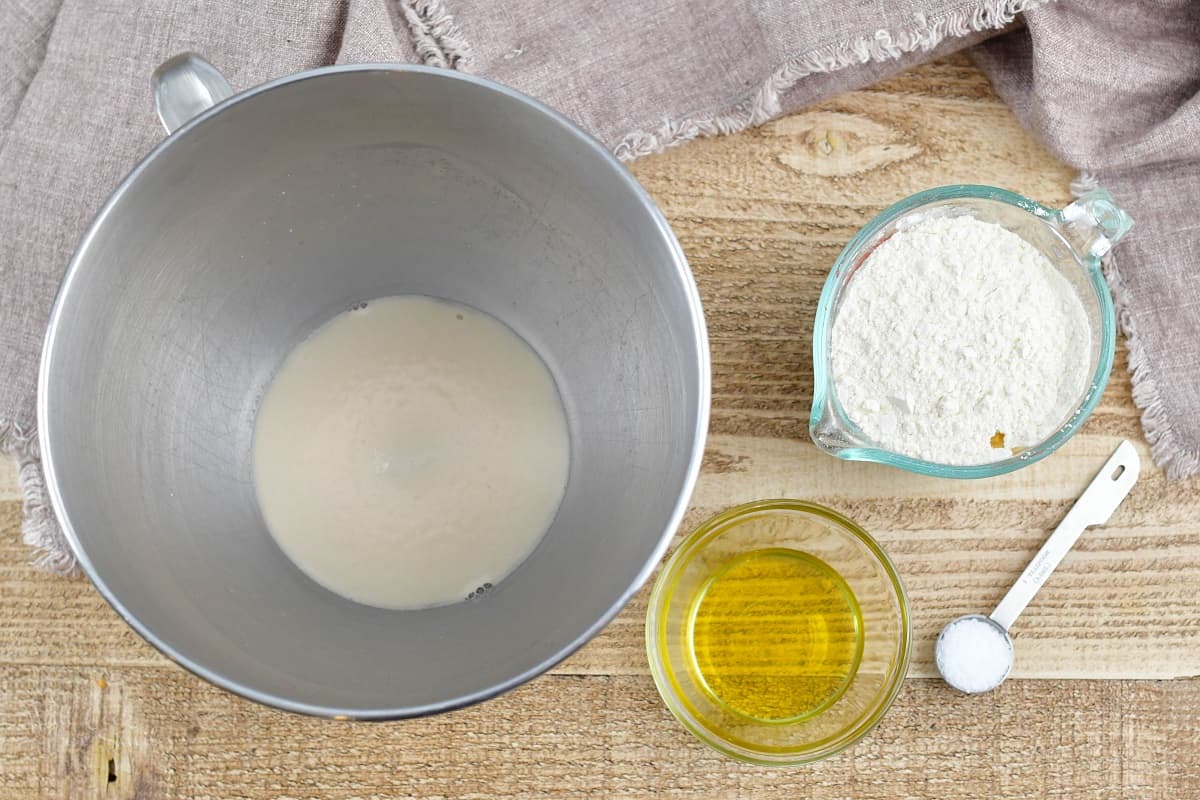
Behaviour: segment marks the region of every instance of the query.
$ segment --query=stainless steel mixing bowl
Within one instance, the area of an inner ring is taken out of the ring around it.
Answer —
[[[662,215],[628,172],[602,147],[555,112],[509,89],[475,77],[421,67],[370,65],[321,69],[281,79],[228,98],[183,124],[129,175],[97,217],[67,271],[49,324],[40,377],[39,417],[42,453],[54,507],[80,562],[109,603],[145,638],[182,665],[222,687],[273,706],[319,715],[382,719],[438,712],[493,696],[548,669],[593,636],[620,610],[661,557],[687,504],[702,453],[709,403],[708,349],[699,299],[683,254]],[[420,611],[389,611],[356,604],[317,586],[283,555],[263,525],[252,482],[250,451],[253,420],[265,387],[288,351],[319,324],[363,299],[415,292],[469,304],[497,317],[526,339],[549,365],[567,408],[572,444],[569,484],[555,523],[530,559],[487,594],[455,605]],[[226,93],[221,77],[191,56],[171,62],[159,76],[159,109],[168,127]]]

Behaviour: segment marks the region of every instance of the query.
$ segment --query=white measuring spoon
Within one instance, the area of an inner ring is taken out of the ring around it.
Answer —
[[[989,617],[977,614],[959,617],[947,624],[939,635],[936,646],[936,665],[943,678],[953,687],[970,695],[995,690],[1007,677],[1014,662],[1014,649],[1009,629],[1087,527],[1106,523],[1134,485],[1140,473],[1140,461],[1134,446],[1123,440]]]

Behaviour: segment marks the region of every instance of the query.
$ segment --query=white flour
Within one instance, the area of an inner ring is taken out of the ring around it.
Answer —
[[[832,335],[832,370],[836,393],[847,415],[881,447],[936,463],[966,465],[1001,460],[1050,436],[1074,409],[1089,380],[1090,331],[1083,305],[1069,283],[1037,248],[1001,226],[966,216],[923,219],[899,230],[877,248],[852,277],[835,318]]]

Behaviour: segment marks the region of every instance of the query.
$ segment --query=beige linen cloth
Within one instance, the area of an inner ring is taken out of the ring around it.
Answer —
[[[62,272],[90,218],[128,170],[164,136],[153,114],[148,78],[158,63],[183,50],[205,54],[238,89],[298,70],[339,62],[405,61],[476,72],[523,90],[561,110],[627,160],[702,136],[732,132],[998,34],[974,53],[1024,122],[1061,157],[1111,189],[1138,222],[1111,268],[1143,419],[1156,459],[1176,476],[1200,472],[1200,128],[1200,2],[1037,2],[1030,0],[463,0],[0,0],[0,448],[17,457],[26,504],[25,536],[41,565],[64,572],[74,566],[45,496],[36,443],[35,384],[43,328]]]

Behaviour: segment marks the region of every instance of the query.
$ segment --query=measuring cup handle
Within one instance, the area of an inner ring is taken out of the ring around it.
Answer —
[[[157,113],[168,134],[173,132],[189,120],[211,107],[233,95],[233,88],[213,65],[195,53],[181,53],[168,60],[158,67],[152,75],[151,82]]]
[[[992,613],[991,619],[1008,630],[1088,526],[1105,524],[1127,495],[1138,478],[1140,471],[1140,460],[1133,445],[1127,441],[1123,441],[1114,452]]]
[[[1127,213],[1117,206],[1108,192],[1101,188],[1089,192],[1058,212],[1064,230],[1073,247],[1093,261],[1097,261],[1108,253],[1117,241],[1133,227],[1133,220]]]

